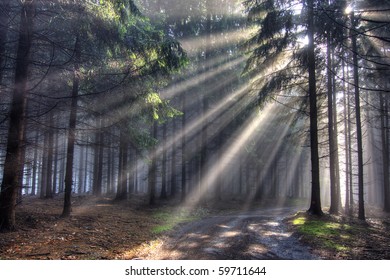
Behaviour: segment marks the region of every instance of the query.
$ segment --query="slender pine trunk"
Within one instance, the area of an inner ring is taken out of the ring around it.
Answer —
[[[384,196],[383,198],[384,202],[384,206],[383,210],[388,213],[390,212],[390,191],[389,168],[389,152],[388,133],[386,124],[386,120],[388,115],[388,110],[387,105],[385,101],[385,97],[383,93],[380,93],[380,103],[381,117],[380,115],[381,123],[381,129],[382,151],[382,155],[383,177],[383,190]]]
[[[311,166],[312,170],[311,173],[312,177],[310,206],[308,210],[309,213],[315,215],[323,215],[321,204],[320,193],[320,168],[319,164],[318,141],[318,114],[317,103],[316,80],[316,72],[315,74],[316,67],[315,54],[314,31],[314,5],[313,0],[307,0],[308,12],[308,16],[307,20],[308,26],[308,58],[309,80],[309,92],[310,114],[310,138],[311,160]]]
[[[73,75],[73,82],[71,100],[71,104],[69,120],[68,137],[66,156],[65,179],[65,191],[63,211],[61,217],[65,218],[70,216],[71,212],[71,197],[73,182],[73,165],[74,157],[75,141],[76,131],[77,109],[77,104],[79,91],[80,75],[80,67],[79,65],[81,57],[81,49],[80,40],[77,35],[75,43],[75,59]]]
[[[355,30],[356,26],[354,13],[352,12],[351,20],[352,22],[352,42],[353,64],[354,90],[355,96],[355,103],[356,125],[357,143],[358,165],[358,206],[359,204],[358,213],[358,218],[361,220],[365,220],[364,192],[364,177],[363,148],[362,125],[361,119],[360,98],[359,75],[358,65],[357,50],[357,33]]]

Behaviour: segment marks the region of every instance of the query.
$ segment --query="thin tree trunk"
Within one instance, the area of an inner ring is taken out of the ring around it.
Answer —
[[[96,130],[94,134],[93,154],[93,180],[92,191],[93,195],[96,195],[97,194],[98,184],[98,177],[99,157],[99,134]],[[96,122],[96,126],[98,126],[97,121]]]
[[[42,161],[41,165],[42,165],[41,171],[40,190],[40,198],[43,199],[44,199],[46,195],[47,185],[47,176],[48,168],[47,170],[48,160],[48,148],[47,150],[48,144],[48,133],[46,130],[44,134],[44,139],[42,153]]]
[[[129,154],[130,167],[128,171],[129,171],[129,194],[134,194],[135,192],[135,187],[136,189],[135,182],[136,162],[135,158],[137,157],[135,156],[137,151],[132,147],[130,147]]]
[[[341,190],[340,173],[339,152],[338,131],[339,133],[338,126],[338,114],[337,99],[336,92],[337,94],[336,81],[336,77],[334,73],[336,73],[336,63],[333,63],[332,77],[333,97],[332,99],[333,103],[333,128],[334,132],[333,135],[334,139],[333,141],[334,145],[335,163],[334,161],[335,167],[335,176],[336,194],[337,196],[336,201],[338,205],[338,210],[342,209],[341,196]],[[335,61],[334,47],[333,49],[332,47],[332,61]]]
[[[172,141],[172,149],[171,171],[171,180],[170,178],[171,186],[171,193],[170,193],[173,198],[176,196],[177,189],[176,178],[177,174],[176,170],[177,168],[176,146],[175,141]],[[172,134],[171,138],[173,139],[175,138],[176,130],[176,121],[177,120],[173,119],[173,123]]]
[[[53,116],[54,115],[50,114],[48,116],[49,120],[49,124],[50,126],[47,137],[48,137],[47,154],[47,162],[46,167],[47,171],[46,178],[46,187],[45,198],[53,198],[52,188],[52,184],[53,164],[53,148],[54,144],[53,133],[51,127],[53,127]]]
[[[332,75],[332,71],[331,50],[330,52],[331,44],[330,46],[331,40],[331,35],[328,30],[327,39],[327,79],[328,101],[328,130],[329,148],[330,184],[330,193],[331,199],[330,210],[329,210],[331,214],[338,214],[338,207],[336,187],[335,156],[334,131],[333,126],[334,126],[333,121],[333,98]]]
[[[100,117],[99,124],[99,130],[96,134],[95,152],[94,173],[94,181],[93,194],[99,197],[102,193],[102,187],[103,167],[104,145],[104,135],[102,131],[103,123],[102,124],[102,119]]]
[[[10,115],[6,155],[4,163],[3,175],[3,179],[1,187],[0,200],[0,231],[5,230],[13,230],[15,227],[15,211],[16,195],[19,184],[18,179],[19,171],[21,167],[21,157],[22,147],[25,125],[25,119],[27,99],[27,81],[31,46],[32,44],[33,20],[35,9],[35,0],[26,0],[22,6],[18,45],[16,60],[15,79]]]
[[[89,185],[88,187],[88,169],[89,163],[88,165],[89,157],[89,148],[87,145],[85,148],[85,156],[84,167],[84,171],[83,186],[82,193],[86,193],[88,189]]]
[[[112,186],[111,182],[112,180],[111,176],[112,162],[112,154],[111,139],[110,140],[108,143],[109,147],[108,145],[107,166],[107,179],[106,186],[107,192],[109,195],[112,191]]]
[[[31,194],[33,197],[36,193],[37,172],[38,168],[38,144],[39,134],[38,129],[35,133],[34,148],[33,156],[32,169],[32,185]]]
[[[343,110],[344,116],[344,136],[345,146],[344,144],[345,150],[345,168],[346,166],[345,175],[345,213],[349,215],[350,209],[350,202],[349,181],[349,143],[348,139],[349,119],[348,110],[347,106],[349,105],[347,102],[347,97],[348,99],[347,92],[346,84],[345,82],[347,78],[345,72],[345,63],[343,59],[342,63],[343,79],[343,102],[344,112]]]
[[[125,136],[125,133],[122,127],[120,134],[120,147],[119,152],[118,183],[117,192],[116,196],[116,200],[122,200],[127,199],[127,181],[128,183],[127,176],[127,159],[128,155],[127,153],[128,147],[127,140]]]
[[[308,48],[308,57],[309,79],[309,91],[310,113],[310,138],[311,158],[312,178],[310,207],[308,212],[315,215],[323,215],[321,204],[320,193],[320,170],[319,165],[318,142],[318,120],[317,101],[315,68],[316,68],[315,56],[314,33],[314,5],[313,0],[307,0],[308,12],[308,41],[309,39]]]
[[[54,155],[54,159],[53,175],[52,186],[52,190],[53,194],[55,194],[57,193],[57,189],[58,167],[58,159],[59,147],[58,149],[59,143],[59,133],[57,132],[55,136],[56,137],[55,142],[55,144],[53,149]]]
[[[77,191],[80,195],[83,191],[84,181],[84,171],[85,173],[84,166],[84,153],[85,147],[83,146],[80,147],[79,156],[79,162],[78,179],[78,184]]]
[[[358,165],[358,195],[359,201],[358,218],[361,220],[365,220],[364,195],[364,181],[363,174],[364,170],[363,165],[363,149],[362,126],[361,118],[360,101],[359,74],[358,68],[357,47],[357,33],[354,29],[356,28],[354,13],[352,12],[351,20],[352,22],[352,41],[353,63],[354,89],[355,91],[355,102],[356,124],[357,143]]]
[[[167,128],[165,122],[163,125],[163,134],[162,138],[163,144],[162,142],[163,147],[162,162],[162,180],[161,193],[160,195],[161,199],[167,199],[167,186],[166,182],[167,168],[167,153],[166,136],[166,132]]]
[[[25,172],[25,166],[26,146],[26,129],[24,129],[24,132],[21,145],[20,163],[19,172],[19,176],[18,180],[19,184],[17,192],[17,204],[23,203],[22,202],[22,194],[24,185],[23,183]]]
[[[387,105],[385,102],[385,98],[383,93],[380,93],[380,103],[381,117],[380,115],[381,121],[381,129],[382,151],[382,156],[383,178],[383,184],[384,198],[383,196],[384,204],[384,208],[383,208],[385,212],[390,212],[390,192],[389,169],[389,152],[388,133],[386,125],[386,119],[388,115],[388,110]]]
[[[183,93],[181,99],[182,97],[182,108],[183,112],[182,121],[182,125],[181,130],[182,128],[181,143],[182,154],[181,171],[181,201],[184,202],[186,198],[186,185],[187,177],[186,179],[187,167],[186,169],[187,161],[186,140],[186,136],[185,132],[186,128],[186,95],[187,94]]]
[[[69,120],[68,139],[66,157],[65,184],[65,191],[63,211],[61,217],[69,217],[71,213],[71,197],[73,181],[73,167],[74,155],[75,141],[76,131],[77,109],[77,105],[79,89],[80,77],[80,67],[79,65],[81,57],[81,51],[80,40],[77,35],[75,45],[75,60],[73,82],[70,113]]]
[[[149,165],[148,184],[149,201],[149,205],[154,205],[156,202],[156,186],[157,160],[157,155],[156,150],[157,152],[157,148],[156,146],[152,148],[151,155],[151,161]],[[152,133],[154,138],[157,139],[157,121],[154,121],[152,131],[153,129],[153,133]]]

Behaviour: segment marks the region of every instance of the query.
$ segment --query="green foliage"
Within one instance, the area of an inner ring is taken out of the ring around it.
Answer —
[[[152,116],[152,120],[161,123],[165,122],[168,119],[176,117],[182,115],[182,112],[174,108],[169,105],[170,102],[167,100],[163,100],[158,93],[154,92],[149,92],[145,97],[146,102],[149,106],[147,107],[151,108]]]

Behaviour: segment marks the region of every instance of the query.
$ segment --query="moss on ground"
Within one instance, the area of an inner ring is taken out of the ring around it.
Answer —
[[[332,250],[338,253],[343,253],[351,251],[353,248],[352,243],[357,234],[361,234],[365,230],[361,225],[348,223],[341,220],[336,219],[330,216],[319,217],[315,217],[300,213],[292,219],[292,224],[296,229],[297,231],[306,241],[311,239],[311,243],[315,242],[316,247],[318,247]]]

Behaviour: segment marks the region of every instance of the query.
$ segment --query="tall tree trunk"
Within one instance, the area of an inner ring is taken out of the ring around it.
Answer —
[[[348,110],[347,106],[349,106],[349,103],[347,101],[348,97],[348,93],[346,85],[346,82],[347,78],[345,68],[345,63],[343,59],[342,63],[343,87],[343,104],[344,110],[343,108],[344,118],[344,138],[345,146],[344,144],[345,150],[345,204],[345,213],[348,214],[350,213],[350,207],[349,176],[349,171],[350,173],[349,164],[349,140],[348,142],[349,137],[348,133],[349,127],[349,119]]]
[[[186,179],[187,171],[187,167],[186,169],[187,163],[187,158],[186,137],[186,132],[185,134],[186,128],[186,93],[183,93],[182,96],[181,104],[183,113],[182,118],[182,125],[181,130],[182,128],[181,143],[182,156],[181,169],[181,201],[184,202],[186,198],[186,187],[187,177]]]
[[[95,195],[97,194],[98,184],[98,176],[99,158],[99,138],[97,130],[94,134],[93,154],[93,176],[92,194]]]
[[[36,184],[37,180],[38,162],[38,144],[39,134],[38,129],[35,133],[34,148],[33,156],[32,169],[32,185],[31,194],[32,196],[36,195]]]
[[[339,204],[337,200],[336,179],[335,155],[336,149],[334,141],[334,136],[333,109],[333,90],[332,81],[333,83],[332,74],[332,70],[331,47],[331,36],[330,31],[328,31],[327,38],[327,80],[328,102],[328,129],[329,149],[330,183],[330,198],[331,196],[330,210],[329,210],[331,214],[337,214],[339,210],[338,207]]]
[[[167,199],[167,184],[166,180],[167,170],[167,154],[166,135],[167,128],[165,122],[163,125],[163,134],[162,138],[163,144],[162,142],[163,147],[162,162],[162,180],[161,193],[160,195],[161,199]]]
[[[389,169],[389,153],[388,132],[388,128],[386,125],[386,120],[388,117],[388,108],[385,99],[384,94],[380,92],[380,103],[381,117],[380,115],[381,121],[381,129],[382,151],[382,159],[383,175],[384,207],[384,211],[388,213],[390,212],[390,192]]]
[[[66,156],[65,181],[65,191],[63,211],[61,217],[69,217],[71,213],[71,197],[73,181],[73,167],[74,155],[75,141],[76,131],[77,109],[77,104],[79,91],[80,75],[80,67],[79,65],[81,57],[81,48],[79,36],[77,36],[75,43],[75,57],[73,79],[73,83],[71,99],[71,104],[69,120],[68,137]]]
[[[127,140],[125,134],[125,130],[124,132],[122,127],[121,129],[120,136],[119,158],[118,174],[118,178],[116,200],[122,200],[127,199],[127,161],[128,153],[127,155],[128,145]]]
[[[363,174],[364,170],[363,165],[363,149],[362,126],[361,118],[360,101],[359,74],[358,68],[357,47],[357,36],[355,18],[353,11],[351,18],[352,24],[352,42],[353,64],[354,90],[355,94],[355,103],[356,125],[357,143],[358,165],[358,195],[359,201],[358,218],[361,220],[365,220],[364,194],[364,181]]]
[[[108,194],[111,194],[112,190],[112,177],[111,179],[112,171],[111,172],[113,163],[112,165],[113,160],[112,153],[113,153],[111,145],[111,138],[108,142],[108,148],[107,171],[107,178],[106,189]]]
[[[51,128],[53,127],[53,116],[51,112],[48,116],[49,119],[48,122],[50,126],[48,133],[48,145],[44,148],[47,148],[47,163],[46,167],[47,171],[46,178],[46,187],[45,198],[53,198],[53,194],[52,190],[53,190],[52,186],[53,164],[53,153],[54,145],[53,132]]]
[[[136,165],[137,161],[135,160],[137,151],[132,146],[129,151],[129,160],[131,164],[129,170],[129,194],[134,194],[135,192],[136,187],[135,182],[135,178],[136,170],[137,166]]]
[[[176,196],[177,188],[176,178],[177,174],[176,175],[177,165],[176,146],[176,141],[173,140],[172,143],[172,149],[171,171],[170,181],[171,185],[171,193],[170,193],[173,198]],[[173,120],[172,134],[171,138],[173,139],[175,138],[176,130],[176,121],[174,118]]]
[[[339,133],[338,126],[338,115],[337,96],[336,77],[334,73],[336,73],[336,63],[332,63],[333,65],[332,73],[333,99],[332,97],[333,105],[333,128],[334,132],[333,135],[334,139],[333,141],[334,145],[335,161],[335,175],[336,193],[337,197],[336,200],[338,204],[338,210],[342,209],[341,196],[341,190],[340,173],[339,152],[338,131]],[[334,47],[333,49],[332,47],[332,61],[335,61]]]
[[[154,205],[156,202],[156,187],[157,181],[156,183],[157,163],[157,148],[156,146],[152,148],[151,155],[151,161],[149,165],[148,184],[149,201],[149,205]],[[154,138],[157,139],[157,132],[158,130],[157,125],[157,121],[154,121],[153,124],[152,133]]]
[[[309,92],[310,114],[310,138],[312,178],[311,189],[312,193],[311,194],[310,207],[307,212],[316,215],[321,215],[323,214],[321,206],[320,189],[320,172],[319,163],[318,140],[318,115],[317,104],[316,81],[316,72],[315,74],[316,67],[315,56],[314,33],[314,5],[313,0],[307,0],[308,12],[308,33],[307,31],[309,41],[308,46],[308,57],[309,79]]]
[[[19,184],[17,191],[17,200],[16,198],[17,204],[18,204],[22,203],[22,199],[23,187],[24,186],[23,182],[25,175],[25,166],[26,146],[26,129],[25,127],[23,134],[23,136],[21,146],[20,160],[19,171],[19,176],[18,180]]]
[[[52,186],[52,191],[55,195],[57,193],[58,185],[58,179],[57,181],[58,175],[58,167],[59,145],[59,135],[58,130],[55,136],[55,144],[53,149],[54,155],[54,161],[53,173]]]
[[[89,157],[89,148],[87,145],[85,148],[85,152],[84,169],[84,173],[83,184],[82,193],[86,193],[88,188],[88,181],[87,183],[88,175],[88,169],[89,163],[88,165]]]
[[[19,171],[21,167],[21,157],[23,138],[25,126],[25,120],[27,97],[27,81],[31,46],[32,44],[33,20],[35,9],[35,0],[25,0],[22,6],[18,45],[16,60],[15,77],[15,81],[9,120],[9,125],[7,145],[6,155],[4,163],[3,175],[3,179],[1,187],[0,200],[0,231],[7,230],[13,230],[15,227],[15,208],[17,188],[19,184],[18,179]]]
[[[348,144],[348,153],[349,161],[348,159],[349,167],[349,175],[348,173],[349,179],[349,191],[350,209],[349,214],[352,215],[354,210],[354,203],[355,205],[354,198],[354,193],[353,189],[354,181],[353,171],[352,150],[352,134],[351,113],[351,102],[350,98],[347,98],[348,124],[348,140],[347,138]]]
[[[95,160],[94,179],[93,194],[99,197],[102,193],[102,189],[103,167],[104,145],[104,135],[102,130],[103,128],[103,122],[101,117],[99,117],[99,129],[97,133],[96,133],[95,154]]]
[[[45,131],[44,134],[44,139],[42,153],[41,173],[40,180],[40,198],[43,199],[44,199],[46,195],[47,185],[48,179],[47,181],[47,176],[48,168],[47,170],[48,160],[48,131]]]
[[[79,156],[79,163],[78,178],[78,182],[77,193],[81,194],[83,192],[84,180],[84,171],[85,173],[84,164],[84,160],[85,162],[84,155],[85,157],[84,153],[85,147],[83,146],[80,147]]]

